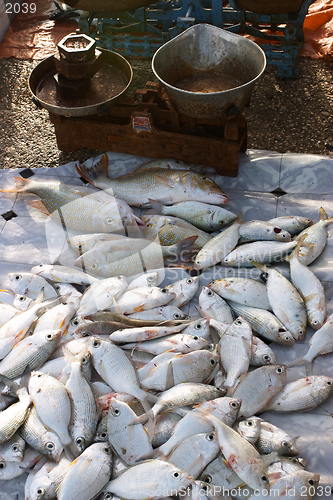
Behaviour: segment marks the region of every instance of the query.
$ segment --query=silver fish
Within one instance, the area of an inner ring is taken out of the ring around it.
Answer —
[[[260,434],[260,419],[257,417],[250,417],[246,419],[238,422],[234,427],[235,430],[250,443],[255,445],[259,438]]]
[[[322,252],[326,245],[327,241],[327,226],[333,223],[333,217],[329,218],[328,217],[324,209],[321,207],[319,211],[319,221],[311,226],[305,229],[297,236],[297,240],[302,239],[305,234],[305,239],[302,241],[314,245],[311,247],[303,246],[299,253],[299,259],[302,264],[308,265],[314,261]]]
[[[257,280],[249,278],[234,277],[232,278],[227,278],[216,280],[212,280],[208,285],[208,287],[226,300],[231,300],[238,303],[267,310],[272,310],[267,296],[267,290],[265,285]]]
[[[52,284],[47,281],[43,277],[35,275],[34,273],[23,272],[21,273],[9,273],[8,275],[11,289],[17,294],[26,295],[30,298],[36,300],[41,290],[43,290],[43,299],[45,300],[56,297],[58,296],[57,292]]]
[[[32,477],[32,480],[27,479],[25,487],[25,500],[48,500],[56,497],[57,490],[69,469],[70,467],[70,462],[63,453],[59,463],[47,462],[35,473],[31,473]]]
[[[22,437],[20,437],[19,433],[15,433],[12,437],[3,443],[0,447],[0,460],[3,460],[11,462],[13,461],[22,462],[23,458],[24,458],[25,446],[26,443]]]
[[[252,220],[242,224],[239,230],[240,242],[250,241],[265,240],[277,241],[288,242],[291,240],[291,235],[286,231],[281,228],[277,225],[273,225],[272,223],[258,220]]]
[[[181,307],[188,303],[195,295],[199,288],[199,276],[195,277],[189,277],[176,281],[171,284],[164,287],[173,293],[175,293],[175,297],[170,301],[168,305],[177,307]]]
[[[276,360],[274,352],[268,345],[259,338],[253,335],[252,340],[252,346],[250,364],[252,366],[263,366],[269,364],[276,364]]]
[[[85,272],[80,271],[74,268],[66,267],[67,266],[39,264],[41,265],[36,266],[31,269],[31,273],[53,281],[53,282],[84,284],[89,285],[98,281],[98,278],[89,275]]]
[[[286,369],[284,365],[266,365],[258,368],[246,374],[242,377],[233,394],[233,397],[242,399],[242,404],[239,412],[239,416],[248,417],[267,409],[267,403],[269,406],[269,401],[278,393],[279,393],[286,383]]]
[[[281,455],[295,456],[299,455],[296,443],[297,437],[293,438],[287,433],[280,428],[268,422],[261,419],[257,419],[260,421],[260,434],[258,439],[256,443],[256,447],[261,454],[267,454],[276,451]]]
[[[221,264],[233,267],[253,267],[252,261],[255,261],[259,263],[265,263],[276,262],[282,259],[296,247],[297,241],[291,241],[286,243],[277,241],[258,241],[245,244],[239,246],[226,255],[222,260]]]
[[[227,302],[220,296],[211,289],[203,285],[199,297],[199,311],[202,316],[207,319],[214,319],[220,322],[227,323],[231,324],[234,320],[232,311]]]
[[[313,224],[312,220],[305,217],[299,216],[283,216],[277,217],[266,221],[286,231],[291,235],[294,236]]]

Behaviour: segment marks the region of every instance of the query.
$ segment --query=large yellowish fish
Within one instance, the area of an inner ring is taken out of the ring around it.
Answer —
[[[134,215],[127,203],[117,199],[102,191],[96,191],[86,188],[81,188],[77,186],[65,185],[58,182],[38,182],[14,176],[15,186],[1,190],[2,192],[13,193],[29,193],[36,194],[42,201],[31,201],[27,203],[69,228],[85,231],[99,232],[112,232],[123,229],[124,226],[129,226],[138,224],[143,225],[142,221]]]
[[[172,266],[179,266],[191,268],[192,263],[189,259],[199,250],[195,245],[196,236],[193,236],[171,246],[163,246],[153,241],[147,240],[145,247],[133,249],[125,249],[111,251],[108,242],[97,245],[74,261],[74,265],[84,267],[85,270],[91,274],[105,278],[118,275],[131,276],[144,271],[163,267],[163,261]]]
[[[89,168],[80,164],[76,165],[76,169],[79,175],[98,188],[105,190],[118,198],[126,201],[129,205],[143,207],[150,207],[150,199],[166,204],[171,204],[189,200],[206,202],[211,204],[218,205],[226,203],[228,199],[227,195],[210,179],[197,173],[182,169],[178,170],[162,168],[156,168],[143,170],[114,179],[108,178],[108,158],[105,153],[98,162]]]

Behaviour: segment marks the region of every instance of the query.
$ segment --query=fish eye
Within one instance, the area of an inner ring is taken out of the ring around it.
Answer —
[[[253,427],[253,421],[249,420],[251,421],[247,421],[246,424],[246,425],[251,427],[252,425]]]
[[[110,454],[111,453],[111,449],[107,446],[103,447],[102,451],[107,454]]]
[[[216,360],[215,359],[211,359],[210,362],[210,363],[212,366],[216,365]]]
[[[237,325],[241,325],[243,323],[241,319],[239,318],[238,318],[233,322]]]
[[[22,275],[18,274],[14,276],[14,279],[18,281],[22,278]]]
[[[232,408],[237,408],[238,406],[238,404],[237,403],[233,401],[233,402],[230,403],[230,406],[234,407]]]
[[[173,316],[174,319],[180,319],[181,317],[182,316],[178,313],[175,313]]]
[[[213,441],[214,439],[214,434],[208,434],[207,433],[206,438],[208,441]]]
[[[313,323],[315,325],[316,325],[320,322],[318,320],[314,320]]]
[[[100,437],[104,439],[105,438],[107,437],[107,433],[106,432],[102,432],[100,435]]]
[[[267,478],[264,474],[262,477],[261,475],[261,479],[263,482],[267,482]]]
[[[121,412],[119,408],[112,408],[111,412],[112,414],[113,415],[117,417],[118,416],[122,413]]]
[[[62,290],[61,289],[60,285],[55,285],[55,289],[58,291]]]
[[[303,335],[303,333],[304,333],[302,329],[300,329],[298,333],[300,334],[298,335]]]
[[[39,378],[40,378],[44,375],[42,373],[38,373],[37,376]]]
[[[51,451],[55,449],[55,444],[52,442],[47,442],[45,446],[47,450]]]
[[[45,493],[45,488],[38,488],[36,491],[38,495],[44,495]]]
[[[80,250],[82,250],[82,246],[80,243],[78,246],[79,251]]]
[[[4,469],[6,466],[6,462],[4,461],[0,461],[0,469]]]
[[[109,217],[109,218],[106,219],[107,224],[113,224],[113,219]]]
[[[308,481],[309,485],[314,485],[314,481],[315,480],[311,479]]]
[[[219,220],[218,222],[221,227],[224,223],[224,220]]]
[[[109,492],[106,492],[104,495],[103,500],[111,500],[113,497],[113,493]]]
[[[47,334],[45,338],[48,340],[52,340],[53,337],[52,334]]]
[[[283,368],[284,367],[279,366],[281,367],[277,367],[276,372],[280,374],[284,371]]]
[[[329,386],[333,385],[332,384],[332,381],[328,381],[325,383]]]
[[[146,226],[147,227],[152,227],[152,224],[151,223],[147,223]]]
[[[207,180],[207,177],[202,177],[201,176],[202,180]]]
[[[23,296],[20,296],[19,299],[19,301],[23,302],[24,301],[25,301],[27,297]]]
[[[78,326],[80,323],[78,319],[76,318],[72,320],[71,323],[72,326]]]
[[[197,336],[193,336],[193,340],[197,340],[200,338]]]
[[[207,475],[203,477],[202,480],[204,482],[208,484],[210,484],[212,481],[212,477],[209,475]]]
[[[82,437],[80,436],[75,439],[76,444],[80,446],[83,445],[84,445],[85,439]]]
[[[93,342],[93,347],[97,348],[101,345],[101,341],[99,339],[95,339]]]
[[[96,263],[92,263],[91,265],[91,269],[97,269],[97,267],[98,267]]]
[[[201,329],[202,328],[202,324],[201,323],[197,323],[194,327],[196,329]]]
[[[14,452],[19,451],[19,446],[16,444],[15,443],[12,447],[12,449]]]
[[[269,361],[271,359],[269,355],[268,356],[267,354],[263,356],[263,360],[265,361]]]
[[[201,489],[206,492],[208,491],[208,486],[207,485],[203,485]]]
[[[82,362],[83,365],[86,365],[89,361],[89,357],[90,359],[89,352],[87,355],[83,357]]]
[[[186,283],[189,284],[190,284],[194,281],[193,280],[192,278],[188,278],[187,280],[186,278]]]
[[[162,290],[161,288],[161,293],[168,293],[168,289],[167,288],[163,288]]]
[[[172,473],[172,477],[175,478],[179,478],[180,476],[179,472],[175,471]]]
[[[289,445],[289,443],[285,441],[282,441],[281,444],[283,447],[288,447]]]
[[[212,295],[213,297],[214,293],[212,290],[208,290],[207,292],[207,296],[211,297]]]
[[[264,281],[267,281],[268,275],[268,273],[266,272],[264,272],[260,274],[260,278]]]

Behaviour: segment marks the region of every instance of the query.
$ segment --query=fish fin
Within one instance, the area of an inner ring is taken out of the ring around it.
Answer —
[[[279,453],[278,451],[274,451],[270,453],[265,455],[261,455],[261,459],[265,467],[266,467],[275,462],[279,461],[280,457]]]
[[[105,152],[101,157],[99,161],[95,164],[88,168],[80,163],[76,164],[76,170],[80,176],[86,180],[93,185],[99,177],[104,176],[108,177],[108,157]]]
[[[304,234],[296,237],[294,241],[298,241],[296,246],[291,253],[283,258],[285,261],[290,262],[291,259],[296,256],[298,258],[301,246],[308,247],[313,247],[317,245],[315,245],[304,241],[308,235],[307,233]]]
[[[15,185],[11,187],[0,189],[0,192],[11,193],[15,193],[24,192],[29,185],[32,181],[28,179],[26,179],[22,177],[16,177],[15,175],[14,179]]]
[[[298,358],[294,360],[289,363],[286,364],[287,368],[296,366],[300,366],[307,363],[304,356],[299,358]]]
[[[28,201],[27,204],[32,207],[35,208],[44,214],[48,216],[50,216],[50,213],[44,205],[41,200],[37,200],[35,201]]]
[[[317,296],[317,294],[315,293],[308,295],[303,299],[306,304],[308,302]]]
[[[179,242],[168,247],[168,253],[165,259],[170,267],[178,266],[192,268],[193,264],[192,258],[198,253],[199,248],[194,244],[198,236],[191,236],[185,239],[184,239]],[[187,261],[190,264],[186,265]]]
[[[167,372],[166,377],[166,385],[165,390],[167,390],[171,388],[175,385],[174,378],[174,374],[173,370],[172,359],[171,359],[168,364]]]
[[[145,215],[150,215],[163,214],[163,209],[164,205],[161,203],[155,200],[148,198],[149,204],[150,202],[151,209],[147,211]]]
[[[71,463],[69,464],[72,465],[77,460],[78,456],[78,452],[74,446],[74,443],[71,443],[67,445],[63,445],[63,448],[67,458]]]
[[[308,376],[312,376],[313,374],[313,361],[312,361],[306,364],[306,375]]]
[[[169,187],[173,188],[177,182],[178,181],[176,181],[172,179],[167,178],[160,175],[156,175],[156,177],[160,182],[165,184]]]
[[[0,380],[5,386],[5,388],[2,389],[1,394],[17,395],[16,394],[17,391],[20,387],[17,383],[10,379],[0,374]],[[9,391],[4,391],[7,386],[8,390]]]
[[[252,260],[250,261],[253,266],[264,272],[265,270],[266,272],[267,267],[265,265]]]
[[[235,223],[242,224],[242,213],[240,212],[237,216],[234,222]]]
[[[320,207],[319,212],[319,220],[327,220],[328,218],[327,214],[323,207]]]

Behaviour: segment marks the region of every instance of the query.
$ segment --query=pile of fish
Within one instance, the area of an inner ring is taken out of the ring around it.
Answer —
[[[78,234],[67,239],[77,267],[40,264],[27,273],[9,273],[13,304],[0,304],[0,480],[9,480],[28,472],[25,484],[25,499],[89,500],[94,498],[136,500],[176,497],[189,499],[264,499],[274,491],[274,497],[312,498],[316,493],[320,476],[305,470],[306,461],[298,456],[297,439],[259,416],[266,411],[283,413],[312,411],[332,394],[333,380],[326,375],[312,375],[311,366],[316,357],[333,351],[333,315],[327,317],[324,287],[308,266],[323,252],[327,239],[326,226],[333,222],[321,208],[319,222],[297,216],[242,223],[241,217],[220,207],[228,198],[212,181],[177,162],[151,162],[118,179],[107,178],[107,155],[89,169],[79,164],[78,172],[100,190],[16,178],[16,187],[2,191],[36,193],[42,202],[29,202]],[[213,279],[204,287],[199,271],[220,264],[238,267],[256,266],[262,273],[262,280],[238,277]],[[315,329],[306,354],[287,365],[275,363],[274,344],[290,347],[304,338],[308,325]],[[195,269],[199,274],[163,283],[166,265]],[[308,376],[287,383],[287,369],[305,364]],[[290,264],[290,280],[269,264],[285,259]],[[190,302],[197,303],[197,314],[189,316],[184,312]],[[151,211],[138,215],[132,207],[142,207]]]

